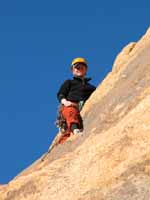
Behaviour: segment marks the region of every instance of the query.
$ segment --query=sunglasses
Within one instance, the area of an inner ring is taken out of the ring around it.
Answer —
[[[84,68],[85,67],[87,66],[85,65],[80,65],[78,62],[77,64],[72,67],[75,68],[79,70]]]
[[[79,70],[83,69],[85,67],[81,66],[75,66],[77,67],[73,67]]]

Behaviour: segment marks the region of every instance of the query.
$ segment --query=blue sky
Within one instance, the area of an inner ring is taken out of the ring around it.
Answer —
[[[57,129],[54,124],[58,102],[56,98],[56,94],[60,86],[64,80],[71,77],[69,67],[73,58],[78,57],[84,57],[88,60],[89,66],[89,70],[88,75],[92,77],[92,83],[97,86],[111,70],[113,62],[116,56],[126,44],[132,41],[137,41],[146,31],[150,23],[150,14],[149,9],[150,5],[150,1],[122,1],[80,0],[72,1],[66,0],[62,1],[38,0],[34,1],[30,0],[22,1],[8,1],[1,0],[0,3],[0,159],[0,183],[6,183],[41,156],[48,148],[53,139],[57,133]]]

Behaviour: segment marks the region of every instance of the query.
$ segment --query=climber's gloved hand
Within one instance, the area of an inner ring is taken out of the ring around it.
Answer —
[[[63,105],[67,107],[72,105],[72,102],[65,99],[62,99],[61,102]]]

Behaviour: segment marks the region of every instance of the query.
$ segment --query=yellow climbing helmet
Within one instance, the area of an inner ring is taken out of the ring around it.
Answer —
[[[71,64],[71,68],[77,64],[80,63],[86,64],[85,65],[87,68],[87,62],[84,58],[80,57],[73,59],[72,63]]]

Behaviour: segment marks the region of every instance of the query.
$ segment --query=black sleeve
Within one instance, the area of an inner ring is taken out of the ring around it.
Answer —
[[[93,88],[93,93],[96,89],[96,88],[93,84],[92,86]]]
[[[69,94],[70,86],[70,80],[66,80],[61,86],[57,94],[57,99],[58,97],[59,102],[61,102],[61,99],[66,98],[67,98],[68,92]]]

